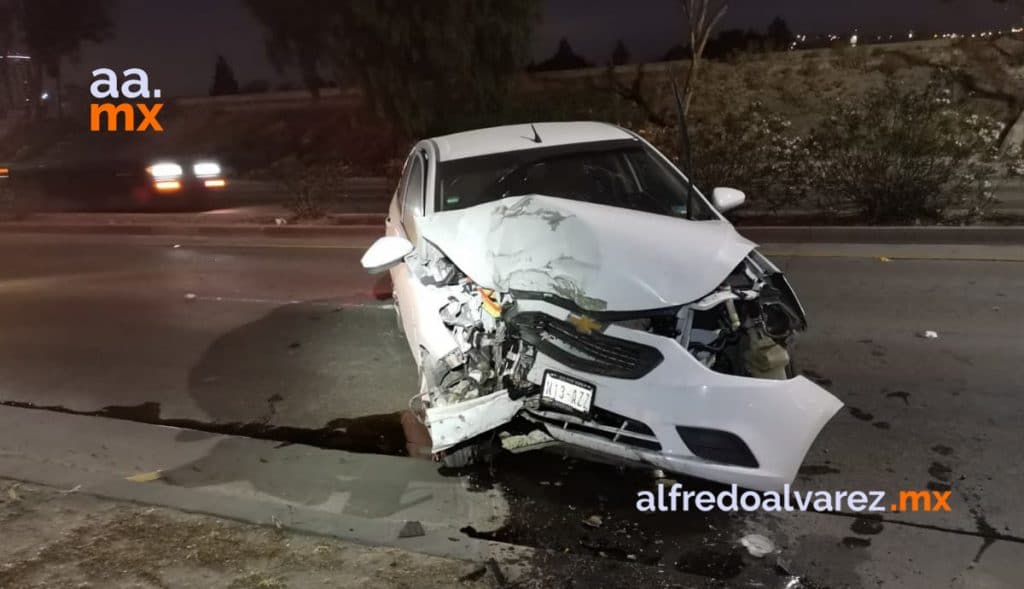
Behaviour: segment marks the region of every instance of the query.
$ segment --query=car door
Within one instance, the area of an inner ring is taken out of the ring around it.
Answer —
[[[386,222],[386,235],[405,237],[418,248],[418,232],[416,226],[416,219],[422,216],[424,209],[427,169],[427,162],[421,150],[417,149],[411,154],[404,167],[402,180],[392,202]],[[418,315],[421,306],[416,298],[415,278],[405,262],[391,268],[390,272],[393,285],[393,293],[400,318],[411,351],[418,364],[420,360],[418,327],[419,323]]]

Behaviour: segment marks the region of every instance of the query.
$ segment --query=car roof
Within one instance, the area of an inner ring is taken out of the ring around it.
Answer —
[[[440,161],[446,161],[507,152],[591,142],[636,139],[633,135],[617,126],[601,122],[577,121],[575,122],[550,122],[501,126],[474,130],[436,137],[431,139],[437,147]],[[534,141],[534,128],[541,139],[540,144]]]

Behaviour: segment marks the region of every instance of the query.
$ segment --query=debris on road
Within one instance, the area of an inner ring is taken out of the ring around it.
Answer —
[[[12,501],[19,501],[20,497],[16,490],[20,485],[19,483],[15,483],[8,488],[7,493],[8,498]]]
[[[598,528],[602,526],[603,520],[601,516],[597,515],[592,515],[583,521],[584,525],[594,528]]]
[[[759,534],[750,534],[741,538],[740,542],[747,550],[750,555],[756,558],[762,558],[775,551],[775,547],[772,541],[768,538]]]
[[[278,217],[274,219],[275,225],[282,226],[280,225],[285,225],[287,224],[287,220],[283,218],[279,217]]]
[[[127,477],[126,480],[140,483],[151,482],[160,479],[162,476],[162,470],[155,470],[155,471],[140,473]]]
[[[880,256],[879,259],[880,262],[884,263],[888,263],[892,261],[889,257],[884,256]]]
[[[421,523],[415,520],[411,520],[405,522],[405,523],[398,533],[398,537],[401,538],[420,537],[425,535],[426,533]]]
[[[918,337],[925,339],[938,339],[939,335],[936,331],[930,330],[926,330],[918,333]]]
[[[534,450],[553,445],[557,443],[553,438],[541,430],[537,429],[523,435],[505,435],[501,436],[501,444],[504,449],[512,453],[520,453],[530,450]]]

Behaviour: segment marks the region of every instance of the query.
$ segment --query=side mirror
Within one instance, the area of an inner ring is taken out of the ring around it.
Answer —
[[[372,274],[381,273],[402,262],[406,256],[412,252],[414,248],[413,244],[403,237],[391,236],[386,236],[378,239],[363,255],[360,262],[363,268]]]
[[[724,187],[717,187],[713,189],[712,198],[712,204],[720,213],[725,213],[742,205],[745,201],[745,193],[736,189]]]

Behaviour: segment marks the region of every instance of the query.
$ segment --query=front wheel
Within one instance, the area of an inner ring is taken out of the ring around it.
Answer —
[[[464,468],[478,464],[491,462],[497,449],[494,439],[490,434],[484,434],[483,436],[466,442],[454,448],[441,452],[440,462],[446,467],[456,469]]]
[[[446,451],[441,461],[445,467],[456,469],[464,468],[476,464],[479,460],[479,444],[472,444],[453,450]]]

